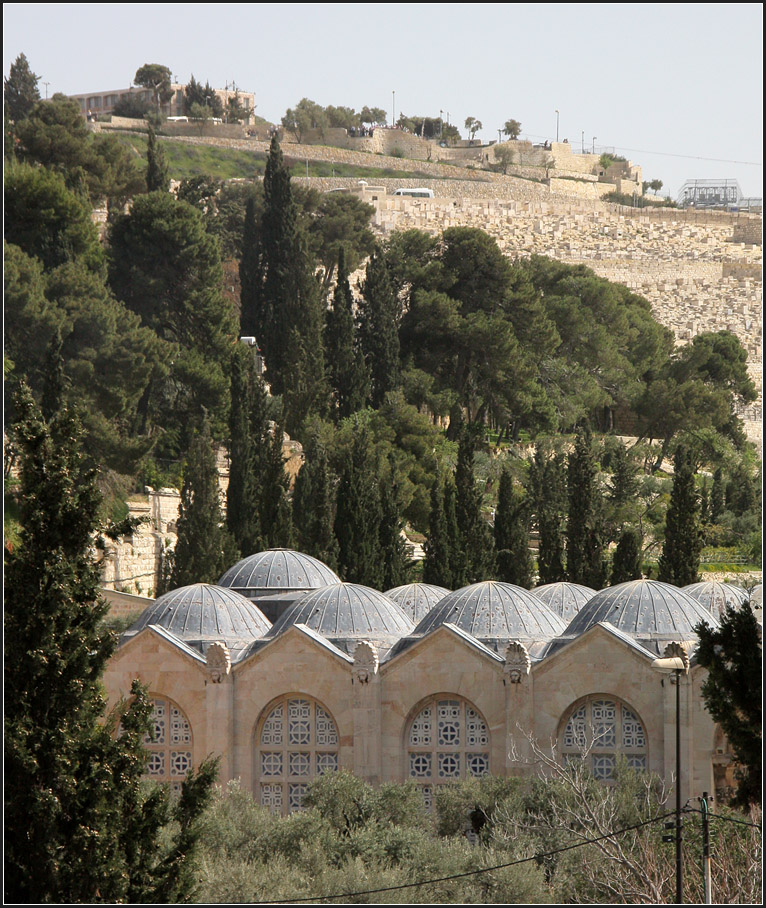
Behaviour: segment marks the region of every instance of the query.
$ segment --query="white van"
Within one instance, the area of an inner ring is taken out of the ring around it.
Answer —
[[[434,198],[434,193],[432,189],[426,188],[399,188],[394,193],[395,196],[408,196],[418,198]]]

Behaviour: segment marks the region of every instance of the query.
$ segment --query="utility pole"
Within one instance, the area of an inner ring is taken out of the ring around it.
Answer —
[[[48,87],[51,83],[48,81],[44,81],[43,83],[45,86],[46,91],[45,94],[45,98],[47,101],[48,97]]]
[[[702,807],[702,827],[703,839],[702,866],[704,886],[704,904],[708,905],[712,904],[711,867],[710,854],[709,821],[708,810],[708,804],[709,800],[707,792],[703,792],[702,798],[700,800]]]

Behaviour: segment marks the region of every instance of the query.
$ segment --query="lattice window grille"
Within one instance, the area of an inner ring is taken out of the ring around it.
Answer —
[[[159,782],[170,782],[172,791],[180,787],[181,782],[191,769],[193,764],[191,727],[185,715],[175,704],[163,698],[152,698],[151,732],[143,737],[143,743],[148,753],[145,775]]]
[[[192,765],[192,756],[191,752],[185,751],[171,751],[170,770],[172,776],[186,776]]]
[[[171,744],[187,744],[191,743],[191,730],[188,722],[185,717],[177,707],[171,705],[170,711],[171,719]]]
[[[144,746],[154,744],[161,745],[166,743],[166,702],[158,699],[153,702],[152,714],[150,719],[151,727],[150,732],[145,735],[143,739]]]
[[[432,711],[430,706],[422,710],[412,723],[410,731],[409,742],[411,746],[430,746],[432,742]]]
[[[638,771],[647,771],[646,745],[647,741],[645,730],[638,716],[633,710],[617,701],[599,698],[589,700],[579,706],[571,715],[562,734],[562,762],[566,763],[576,758],[585,758],[595,778],[606,781],[613,779],[618,756],[623,754],[629,767]]]
[[[592,702],[592,718],[594,742],[600,747],[616,747],[616,730],[617,712],[616,705],[613,701],[600,700]]]
[[[470,753],[466,755],[466,766],[468,773],[473,776],[484,776],[489,774],[489,755],[485,753]]]
[[[586,708],[584,704],[577,710],[573,714],[567,724],[564,734],[564,747],[570,749],[583,749],[586,745],[586,736],[585,732],[586,724]]]
[[[466,746],[472,747],[489,746],[489,733],[486,725],[477,712],[470,707],[466,707]]]
[[[338,770],[339,761],[338,754],[339,738],[336,725],[329,713],[313,701],[305,698],[290,698],[272,709],[261,727],[256,758],[256,788],[260,793],[260,803],[277,812],[286,813],[302,809],[302,801],[311,779],[325,772]]]
[[[438,753],[438,775],[440,779],[451,778],[460,778],[460,754],[456,753]]]
[[[146,770],[147,774],[153,777],[164,776],[165,772],[165,752],[152,752],[147,763]]]
[[[594,754],[592,757],[592,771],[595,778],[601,780],[610,780],[613,776],[616,763],[616,756],[608,754]]]
[[[644,729],[638,717],[630,710],[626,707],[622,708],[622,742],[623,748],[629,749],[638,748],[642,748],[646,746],[646,741]]]
[[[439,746],[453,746],[460,747],[461,715],[460,703],[456,701],[440,701],[438,705],[438,718],[437,722],[438,736],[438,742]]]
[[[432,769],[432,754],[428,753],[410,753],[410,776],[413,778],[430,778]]]

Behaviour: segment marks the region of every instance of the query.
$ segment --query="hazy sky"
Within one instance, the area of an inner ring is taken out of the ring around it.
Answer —
[[[497,131],[509,117],[521,121],[522,135],[535,141],[556,138],[556,109],[560,110],[559,135],[578,147],[612,149],[643,166],[644,180],[661,179],[674,198],[685,179],[737,178],[745,195],[762,196],[762,5],[758,3],[702,4],[224,4],[5,4],[4,8],[4,76],[19,53],[25,53],[34,72],[41,75],[40,94],[93,92],[128,87],[138,67],[147,62],[166,64],[182,82],[192,75],[219,88],[228,82],[256,94],[257,114],[275,122],[304,96],[324,105],[376,106],[399,113],[439,116],[440,111],[462,130],[468,115],[483,121],[482,138],[497,139]]]

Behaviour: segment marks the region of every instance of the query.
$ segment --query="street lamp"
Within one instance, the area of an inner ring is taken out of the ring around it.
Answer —
[[[395,90],[392,90],[392,127],[394,127],[396,122],[395,113]]]
[[[689,658],[682,646],[677,643],[671,643],[666,646],[663,657],[654,660],[651,664],[653,669],[661,674],[673,676],[671,682],[675,682],[676,694],[676,798],[675,821],[676,871],[676,904],[681,904],[683,900],[682,870],[681,779],[681,746],[680,723],[680,678],[682,674],[687,674],[689,670]]]
[[[592,154],[595,154],[595,142],[597,137],[594,136],[592,140]]]
[[[558,144],[559,140],[559,119],[560,113],[558,109],[555,110],[556,116],[556,141]]]

